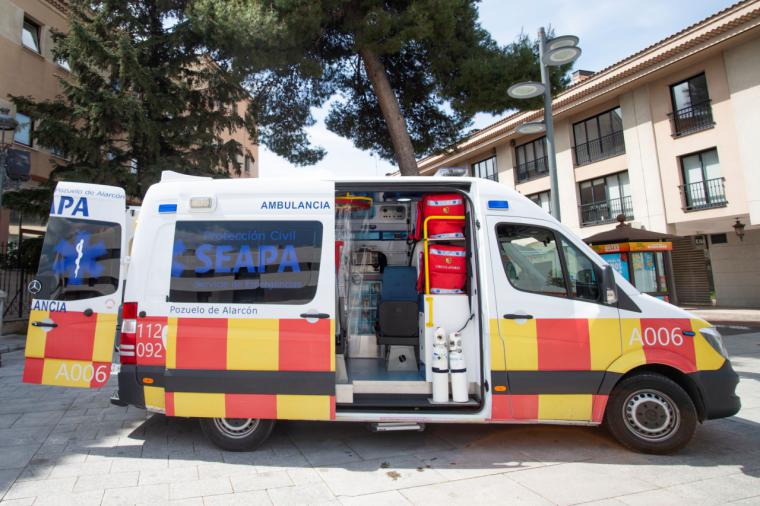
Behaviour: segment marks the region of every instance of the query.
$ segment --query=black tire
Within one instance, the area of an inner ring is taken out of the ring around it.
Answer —
[[[204,435],[214,444],[222,449],[230,451],[249,451],[254,450],[263,444],[268,438],[272,431],[275,424],[275,420],[259,419],[237,419],[215,418],[201,418],[199,421]]]
[[[662,375],[653,373],[642,373],[622,380],[611,393],[605,412],[605,423],[612,434],[621,444],[633,450],[644,453],[659,454],[671,453],[684,447],[694,435],[698,419],[694,403],[686,391],[674,381]]]

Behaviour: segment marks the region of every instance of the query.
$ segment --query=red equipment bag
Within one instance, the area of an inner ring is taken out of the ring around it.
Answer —
[[[433,244],[428,247],[430,294],[463,294],[466,282],[466,257],[465,248],[461,246],[442,244]],[[424,253],[419,263],[420,267],[417,285],[418,292],[425,292],[425,270]]]
[[[417,218],[413,239],[418,240],[423,239],[423,226],[425,218],[432,216],[464,216],[465,210],[464,197],[459,194],[454,193],[450,194],[431,194],[423,195],[422,199],[417,206]],[[428,238],[460,238],[464,237],[464,220],[451,220],[442,219],[428,221]]]

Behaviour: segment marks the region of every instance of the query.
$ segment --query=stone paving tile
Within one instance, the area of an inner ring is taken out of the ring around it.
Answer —
[[[71,493],[77,478],[72,477],[68,478],[50,479],[41,480],[17,482],[12,485],[3,498],[6,499],[13,499],[49,495],[57,495]]]
[[[82,492],[96,490],[102,490],[138,486],[139,472],[129,472],[127,473],[115,473],[103,475],[98,475],[80,476],[77,481],[74,487],[74,492]]]
[[[106,461],[104,462],[90,462],[70,464],[60,464],[54,466],[50,473],[50,478],[58,478],[108,474],[111,470],[112,461]]]
[[[31,460],[35,454],[40,444],[31,444],[27,446],[22,446],[0,447],[0,469],[21,468],[27,465]]]
[[[541,495],[517,483],[504,475],[493,475],[491,476],[462,480],[435,485],[405,489],[399,491],[401,495],[416,505],[456,505],[469,506],[487,504],[532,505],[549,505],[553,504]]]
[[[760,495],[757,476],[749,476],[741,474],[735,474],[728,476],[708,479],[656,490],[646,493],[617,497],[620,501],[632,506],[657,504],[662,505],[679,505],[684,504],[695,505],[718,505],[733,501],[751,498]]]
[[[36,498],[24,498],[22,499],[18,499],[4,500],[0,501],[0,506],[32,506]]]
[[[123,505],[146,504],[156,505],[165,503],[169,501],[169,484],[158,484],[156,485],[151,485],[110,489],[106,490],[103,497],[102,505],[106,506],[111,505]]]
[[[323,482],[318,472],[312,468],[296,468],[287,470],[287,473],[294,485],[300,485]]]
[[[297,446],[309,463],[313,466],[324,466],[362,460],[361,456],[344,442],[336,439],[317,439],[319,440],[302,441],[298,442]]]
[[[155,469],[141,470],[139,476],[139,485],[146,485],[166,483],[191,481],[199,478],[197,467],[183,467],[181,468],[175,468]]]
[[[0,415],[0,429],[10,428],[14,423],[17,420],[23,415],[17,413],[15,414],[6,414]]]
[[[343,506],[380,506],[403,505],[411,505],[412,503],[398,491],[389,491],[372,494],[368,494],[354,497],[342,496],[338,498],[340,502]],[[447,502],[442,503],[447,505]],[[420,487],[424,489],[426,487]]]
[[[21,473],[23,469],[20,468],[16,469],[12,469],[0,470],[0,499],[2,499],[4,495],[10,489],[14,482]]]
[[[17,481],[25,481],[46,479],[49,478],[51,472],[54,467],[53,465],[27,465],[23,470],[16,480]]]
[[[200,479],[192,481],[182,482],[177,482],[170,484],[170,495],[171,499],[183,499],[195,497],[202,497],[210,495],[216,495],[232,493],[233,489],[229,478],[211,478],[207,479]]]
[[[281,505],[308,504],[317,504],[328,503],[335,500],[335,497],[329,488],[323,483],[313,484],[297,487],[289,487],[269,489],[268,492],[271,502],[276,506]]]
[[[279,471],[277,472],[243,474],[238,474],[231,477],[230,481],[235,492],[239,492],[263,490],[281,487],[292,486],[293,483],[287,471]]]
[[[509,478],[556,504],[574,504],[624,495],[654,489],[655,485],[641,480],[632,475],[619,472],[612,466],[581,462],[546,466],[509,474]]]
[[[36,506],[96,506],[100,505],[104,494],[104,490],[96,490],[86,492],[38,497],[33,504]]]
[[[352,496],[444,482],[446,478],[436,471],[425,467],[424,463],[419,459],[408,457],[382,459],[381,460],[365,461],[334,467],[317,469],[321,478],[330,488],[334,494]]]
[[[269,506],[273,504],[265,490],[255,491],[221,495],[209,496],[203,498],[203,504],[206,506]]]

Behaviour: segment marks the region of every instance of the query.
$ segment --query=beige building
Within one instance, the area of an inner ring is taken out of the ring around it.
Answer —
[[[52,169],[56,154],[34,142],[32,138],[33,126],[23,111],[17,111],[8,99],[8,95],[24,95],[40,99],[51,99],[60,93],[58,77],[68,75],[65,63],[57,63],[52,54],[52,41],[51,30],[67,31],[67,2],[63,0],[0,0],[0,81],[0,108],[8,108],[18,121],[20,125],[16,132],[13,149],[28,153],[31,167],[31,185],[46,180]],[[10,241],[17,241],[22,227],[25,235],[45,230],[37,219],[21,216],[4,209],[0,211],[0,244]],[[239,130],[222,137],[237,139],[251,155],[240,160],[243,170],[241,177],[258,177],[258,146],[252,143],[244,131]],[[241,103],[235,106],[241,109],[246,105]]]
[[[719,305],[760,307],[760,136],[760,0],[749,0],[738,3],[596,73],[576,71],[573,85],[553,99],[561,220],[584,238],[614,228],[616,216],[623,214],[634,227],[675,235],[672,262],[678,303],[710,303],[712,295]],[[425,158],[419,162],[421,173],[430,175],[443,166],[468,166],[474,176],[489,177],[514,188],[548,210],[550,185],[542,135],[519,135],[514,129],[523,122],[541,120],[543,111],[529,111],[508,116],[468,137],[453,153]],[[745,226],[742,239],[734,227],[737,221]]]

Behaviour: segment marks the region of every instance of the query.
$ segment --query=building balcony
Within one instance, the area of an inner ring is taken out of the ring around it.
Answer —
[[[725,195],[725,178],[721,177],[680,186],[684,201],[684,211],[692,211],[726,206],[728,202]]]
[[[542,157],[531,161],[519,164],[515,168],[516,179],[517,183],[520,183],[548,175],[548,162],[547,157]]]
[[[586,204],[581,204],[579,207],[582,226],[586,226],[603,224],[615,222],[618,216],[622,214],[627,221],[633,219],[633,211],[632,200],[630,195],[622,198],[614,199]]]
[[[625,153],[625,147],[623,131],[618,131],[600,138],[592,140],[582,144],[578,144],[573,147],[574,160],[576,166],[586,165],[594,162],[620,155]]]
[[[679,137],[707,129],[712,128],[715,124],[713,120],[710,99],[678,110],[668,114],[671,121],[672,133],[672,137]]]

